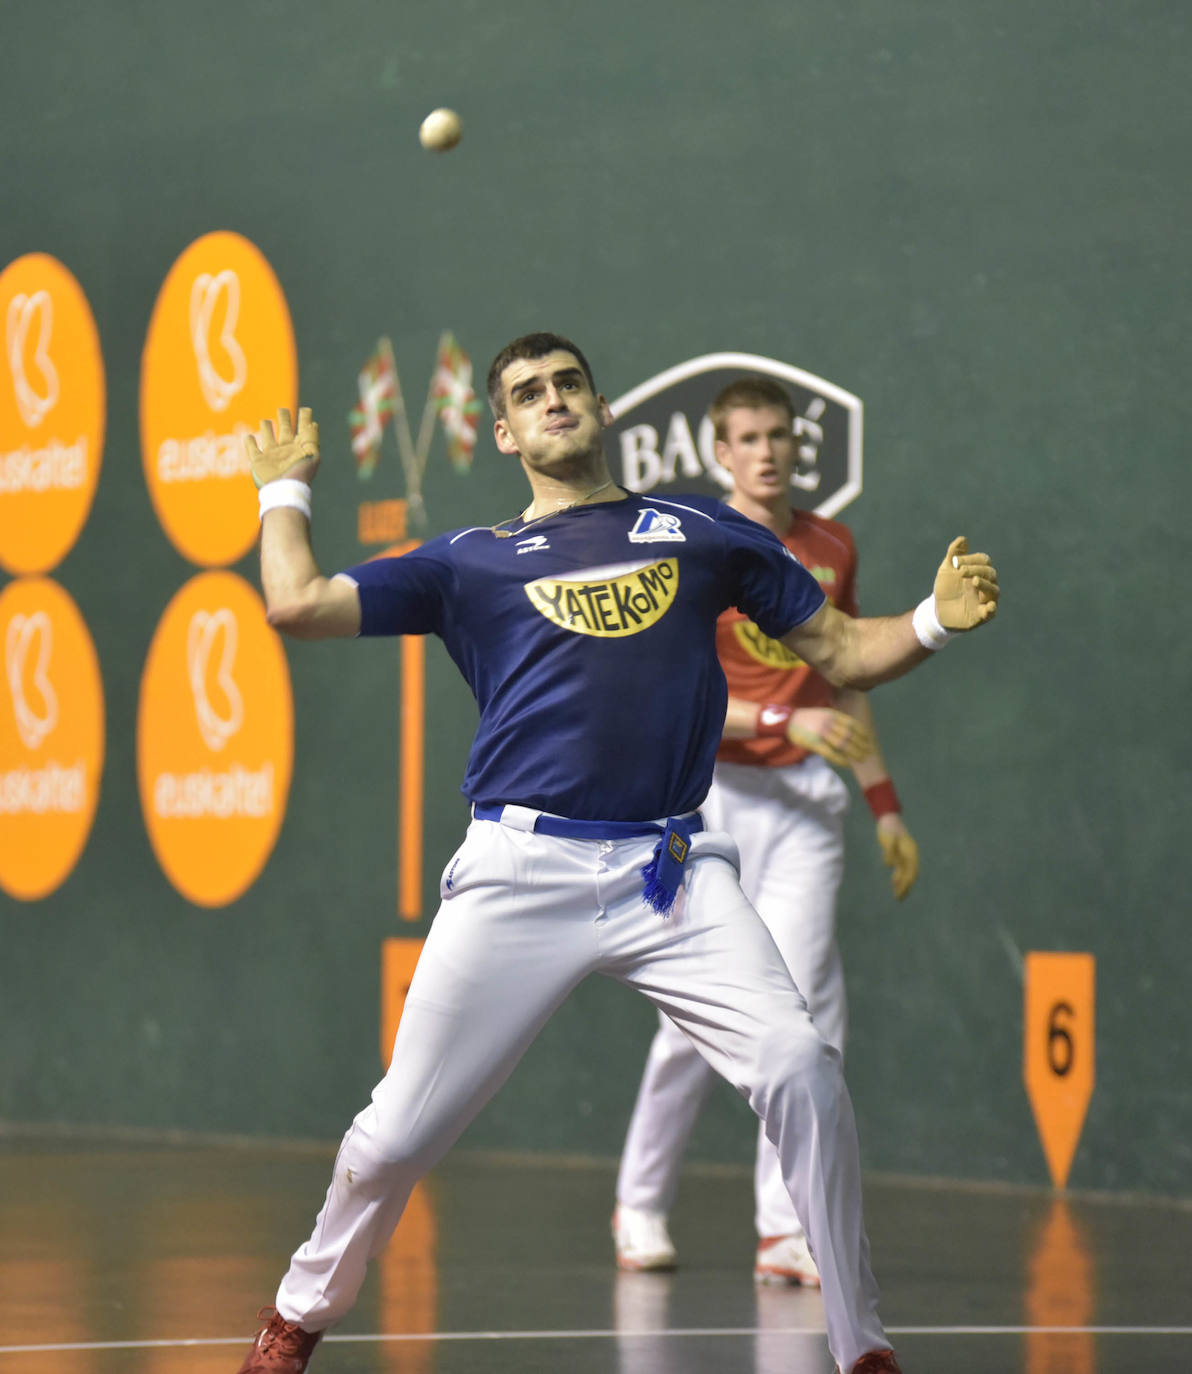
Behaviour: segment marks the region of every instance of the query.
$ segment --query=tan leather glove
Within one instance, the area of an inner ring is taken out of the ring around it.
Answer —
[[[953,540],[937,573],[934,585],[935,609],[941,626],[948,631],[968,631],[992,619],[996,613],[999,591],[997,573],[988,555],[983,553],[969,554],[967,540],[962,536]]]
[[[787,737],[790,743],[817,753],[838,767],[848,766],[866,757],[874,751],[875,741],[871,732],[863,723],[847,713],[831,708],[804,708],[795,709],[787,724]]]
[[[311,408],[299,408],[297,435],[293,428],[289,408],[279,408],[276,435],[271,420],[262,420],[258,437],[247,435],[244,442],[254,482],[258,488],[285,476],[311,484],[320,462],[318,426],[313,420]]]
[[[896,900],[903,900],[914,885],[919,869],[919,850],[899,813],[888,813],[877,821],[877,836],[885,864],[892,869],[891,882]]]

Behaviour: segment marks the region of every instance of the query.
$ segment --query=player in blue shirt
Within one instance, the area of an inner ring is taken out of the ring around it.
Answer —
[[[310,486],[319,462],[317,427],[304,409],[295,434],[287,411],[247,444],[260,494],[262,579],[270,623],[295,638],[437,633],[474,692],[481,713],[463,784],[474,818],[441,883],[442,908],[428,935],[404,1008],[389,1070],[345,1136],[313,1235],[297,1252],[240,1374],[301,1374],[321,1333],[353,1305],[370,1259],[386,1244],[412,1190],[499,1088],[550,1015],[585,976],[598,971],[639,988],[677,1024],[763,1118],[821,1273],[829,1346],[842,1371],[871,1374],[899,1369],[880,1323],[862,1218],[857,1137],[839,1054],[821,1040],[767,930],[739,889],[733,840],[704,828],[697,809],[707,793],[727,697],[714,642],[717,615],[733,605],[837,684],[864,688],[902,675],[959,632],[993,618],[999,590],[990,559],[953,540],[931,596],[904,616],[855,620],[828,604],[814,579],[769,531],[708,497],[636,497],[613,484],[601,442],[611,416],[582,352],[563,337],[540,333],[513,341],[493,360],[488,387],[497,449],[522,463],[532,500],[515,519],[441,535],[400,559],[377,560],[327,579],[315,564],[309,538]]]

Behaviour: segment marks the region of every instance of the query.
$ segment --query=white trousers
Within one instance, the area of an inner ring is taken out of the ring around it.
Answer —
[[[798,764],[778,768],[719,763],[702,813],[711,828],[729,830],[739,846],[741,887],[766,924],[823,1038],[843,1054],[847,1019],[845,984],[836,935],[836,899],[843,874],[845,817],[849,802],[848,788],[828,764],[814,754]],[[664,1013],[649,1052],[623,1151],[617,1186],[617,1200],[628,1207],[669,1213],[676,1196],[683,1154],[715,1075],[692,1041]],[[760,1237],[802,1233],[777,1153],[763,1126],[759,1129],[755,1170],[756,1228]]]
[[[387,1244],[411,1192],[503,1083],[550,1015],[585,976],[599,971],[640,989],[674,1021],[763,1118],[820,1266],[829,1348],[846,1370],[863,1352],[888,1345],[876,1313],[877,1295],[863,1226],[855,1123],[837,1052],[820,1039],[770,935],[739,889],[734,843],[723,832],[696,835],[675,912],[665,920],[641,901],[641,869],[656,842],[649,838],[615,842],[556,839],[492,821],[473,821],[441,884],[443,900],[424,947],[403,1011],[390,1068],[342,1140],[325,1202],[310,1238],[296,1252],[275,1300],[280,1314],[310,1330],[322,1330],[346,1313],[355,1301],[369,1261]]]

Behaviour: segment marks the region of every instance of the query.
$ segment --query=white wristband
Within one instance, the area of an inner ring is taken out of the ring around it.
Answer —
[[[311,518],[311,489],[309,484],[296,479],[280,478],[266,484],[259,489],[259,515],[261,520],[268,511],[283,507],[300,510],[309,522]]]
[[[924,647],[932,651],[940,650],[955,633],[944,628],[939,621],[933,594],[919,603],[913,614],[913,627],[917,638]]]

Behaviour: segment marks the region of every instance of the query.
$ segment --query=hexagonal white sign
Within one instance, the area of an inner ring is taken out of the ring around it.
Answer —
[[[761,374],[777,381],[789,392],[795,411],[794,430],[799,439],[799,459],[791,481],[791,504],[830,517],[844,508],[862,489],[862,403],[858,397],[808,372],[765,356],[736,352],[701,355],[657,374],[610,403],[615,420],[605,439],[611,469],[617,481],[633,492],[692,491],[724,497],[731,491],[731,478],[716,460],[708,406],[721,388],[742,377]]]

